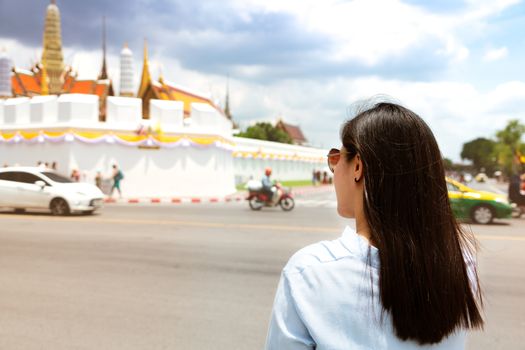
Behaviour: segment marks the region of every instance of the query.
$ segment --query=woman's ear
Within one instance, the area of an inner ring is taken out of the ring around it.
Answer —
[[[354,180],[356,183],[360,182],[361,179],[363,175],[363,165],[359,155],[358,153],[355,157],[354,174]]]

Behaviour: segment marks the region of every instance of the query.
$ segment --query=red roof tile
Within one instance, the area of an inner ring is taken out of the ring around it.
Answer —
[[[285,123],[283,121],[279,121],[278,126],[279,127],[285,131],[292,139],[294,143],[302,144],[308,141],[306,139],[304,136],[300,127]]]
[[[13,95],[16,96],[25,94],[24,90],[18,79],[16,75],[13,75],[11,79],[11,80]]]
[[[109,85],[102,83],[96,84],[96,85],[94,93],[100,97],[101,98],[107,96],[109,89]]]
[[[12,77],[12,88],[15,94],[15,95],[36,94],[40,94],[41,89],[40,86],[39,81],[36,76],[32,73],[27,74],[27,73],[16,71]]]
[[[70,93],[93,94],[95,91],[96,85],[95,81],[91,80],[76,80],[68,92],[69,93]]]

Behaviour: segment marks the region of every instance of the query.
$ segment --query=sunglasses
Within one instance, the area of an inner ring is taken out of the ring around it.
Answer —
[[[344,149],[342,149],[332,148],[327,155],[327,160],[328,166],[332,173],[334,173],[334,169],[335,167],[338,163],[342,155],[347,154],[354,156],[357,154],[355,151],[348,151]]]

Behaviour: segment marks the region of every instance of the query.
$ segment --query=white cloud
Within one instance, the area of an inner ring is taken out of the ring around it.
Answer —
[[[507,57],[508,55],[508,51],[507,47],[500,47],[502,48],[488,50],[483,57],[484,61],[491,62],[500,60]]]
[[[41,49],[37,49],[20,44],[17,40],[9,39],[0,37],[0,48],[5,48],[7,54],[11,59],[15,67],[27,69],[37,62],[39,62],[41,58]]]
[[[354,59],[368,65],[373,65],[406,52],[412,48],[430,43],[439,47],[436,53],[448,59],[453,63],[465,60],[469,55],[469,50],[456,33],[463,28],[482,28],[486,19],[521,1],[519,0],[467,0],[467,9],[451,14],[436,14],[421,7],[409,5],[397,0],[357,0],[351,1],[329,0],[320,2],[313,0],[233,0],[243,17],[249,22],[250,12],[262,11],[288,14],[296,19],[301,27],[310,32],[326,34],[328,38],[335,41],[334,50],[326,53],[334,60],[339,61]]]

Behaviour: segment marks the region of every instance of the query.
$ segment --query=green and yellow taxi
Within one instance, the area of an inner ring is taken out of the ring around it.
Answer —
[[[494,193],[475,190],[449,178],[446,178],[449,199],[455,216],[460,219],[470,219],[474,222],[480,224],[489,224],[496,218],[510,218],[513,210],[512,206],[510,205],[506,196]]]

